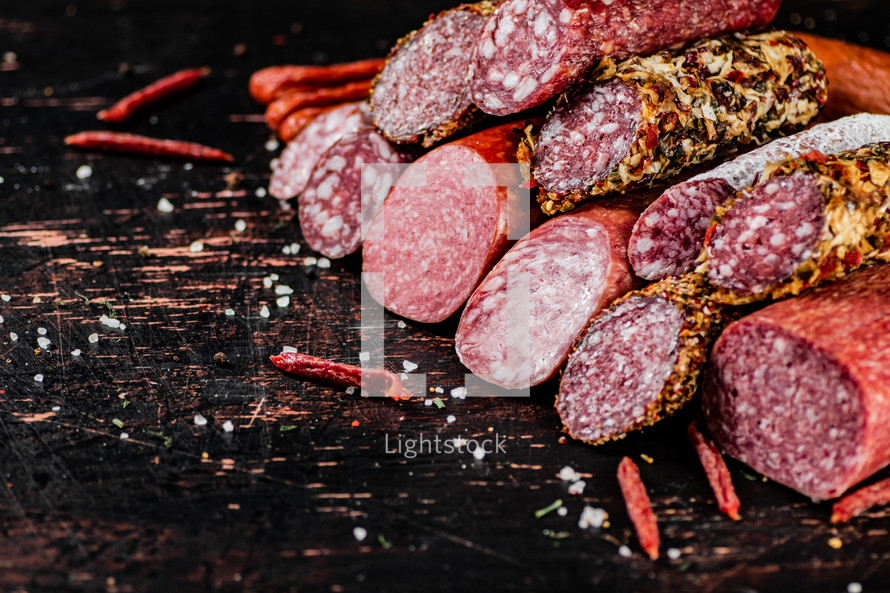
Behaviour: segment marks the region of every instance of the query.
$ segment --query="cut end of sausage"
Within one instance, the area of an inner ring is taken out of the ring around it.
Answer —
[[[476,11],[456,9],[446,12],[433,19],[396,49],[375,83],[370,103],[376,127],[390,140],[401,143],[415,143],[430,137],[425,146],[442,138],[468,118],[475,109],[470,98],[470,86],[472,46],[487,18]]]
[[[581,36],[574,10],[568,7],[564,0],[507,0],[499,5],[481,32],[474,49],[474,76],[471,87],[473,101],[483,111],[490,114],[504,116],[540,105],[566,89],[573,80],[589,66],[589,60],[580,60],[573,56],[567,38]]]
[[[532,166],[532,173],[541,187],[548,192],[560,194],[583,191],[606,176],[627,155],[636,136],[641,120],[642,103],[640,97],[625,83],[617,80],[589,87],[579,95],[556,108],[541,129]]]
[[[633,296],[619,303],[596,319],[569,358],[560,386],[557,401],[557,410],[569,434],[574,438],[595,444],[623,436],[627,431],[653,423],[658,415],[665,383],[678,361],[681,331],[684,325],[684,314],[675,304],[656,296]]]
[[[732,207],[717,227],[707,248],[708,260],[708,278],[715,286],[744,295],[755,295],[788,279],[800,265],[810,259],[819,242],[826,224],[826,216],[822,191],[812,177],[804,173],[797,172],[786,176],[778,176],[742,193],[736,205]]]
[[[556,218],[516,244],[502,259],[474,292],[460,320],[455,339],[456,351],[462,363],[474,373],[491,382],[506,388],[517,389],[539,384],[553,376],[565,360],[575,339],[598,308],[608,280],[612,258],[608,232],[602,224],[578,218]]]
[[[699,181],[691,181],[678,184],[670,188],[646,209],[634,227],[628,247],[628,256],[635,273],[640,277],[650,280],[657,280],[690,272],[694,267],[696,259],[704,245],[704,238],[719,205],[726,203],[734,194],[732,187],[722,179],[706,179]]]
[[[860,389],[844,366],[818,348],[781,328],[762,322],[744,320],[729,327],[715,346],[703,389],[703,405],[708,427],[714,438],[726,452],[769,478],[818,500],[836,497],[850,487],[864,461],[865,420]]]

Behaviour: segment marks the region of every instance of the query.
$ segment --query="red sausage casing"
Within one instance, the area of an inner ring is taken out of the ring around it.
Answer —
[[[890,463],[890,342],[890,266],[881,265],[859,271],[838,282],[821,287],[799,297],[775,303],[729,326],[714,347],[703,391],[704,412],[711,435],[725,451],[766,476],[815,499],[832,499]]]
[[[524,121],[500,125],[439,147],[420,158],[405,171],[368,228],[363,249],[363,274],[371,296],[390,311],[413,320],[430,323],[444,321],[461,307],[484,276],[523,232],[517,222],[537,214],[537,208],[531,208],[528,194],[519,189],[520,178],[502,180],[503,171],[511,172],[515,167],[502,167],[497,165],[516,163],[516,150]]]

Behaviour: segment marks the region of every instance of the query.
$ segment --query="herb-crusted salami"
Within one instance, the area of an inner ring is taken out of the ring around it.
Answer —
[[[309,122],[295,138],[289,142],[278,158],[273,161],[269,189],[271,195],[279,199],[290,199],[298,195],[304,190],[319,157],[338,140],[342,137],[353,132],[372,127],[365,102],[348,103],[322,113]]]
[[[646,54],[701,38],[765,25],[773,19],[780,5],[780,0],[557,0],[507,0],[500,4],[476,43],[474,63],[473,99],[486,113],[506,115],[539,105],[564,91],[604,57],[620,60],[636,55]]]
[[[838,282],[822,286],[799,297],[775,303],[730,325],[715,344],[703,386],[703,407],[710,433],[725,451],[770,478],[815,499],[833,499],[890,462],[890,367],[890,266],[880,265],[858,271]]]
[[[470,92],[472,46],[493,7],[492,2],[484,1],[474,4],[465,4],[438,14],[425,23],[422,28],[401,39],[393,49],[386,65],[375,81],[372,92],[371,105],[375,126],[391,141],[399,143],[418,143],[427,148],[477,121],[483,114],[471,103]]]
[[[362,167],[366,165],[391,164],[409,162],[409,157],[372,129],[366,129],[344,136],[328,149],[318,160],[305,190],[299,197],[299,221],[304,238],[311,248],[331,258],[340,258],[355,252],[361,244],[363,230],[379,209],[398,176],[397,171],[390,171],[383,167]]]
[[[695,273],[667,279],[626,295],[595,317],[570,356],[560,383],[556,407],[567,433],[574,438],[595,444],[622,437],[629,431],[645,427],[676,411],[694,395],[711,342],[725,325],[725,310],[709,298],[703,277]]]
[[[575,340],[595,313],[634,287],[637,282],[626,259],[626,246],[630,230],[641,208],[641,199],[635,197],[611,206],[593,204],[548,221],[517,242],[498,263],[472,295],[461,317],[455,338],[456,352],[465,366],[487,380],[506,388],[524,388],[541,383],[554,375],[564,362]],[[526,293],[515,293],[514,282],[529,286]]]
[[[890,204],[890,142],[865,145],[858,149],[827,156],[815,151],[775,165],[767,173],[765,181],[740,193],[738,198],[725,209],[718,209],[718,217],[709,232],[705,247],[708,280],[718,289],[716,296],[724,303],[737,304],[797,294],[805,289],[842,276],[866,262],[887,259],[890,254],[886,248],[890,225],[887,209]]]
[[[651,204],[643,214],[634,229],[628,249],[630,260],[636,274],[647,279],[654,280],[685,273],[693,269],[696,258],[704,245],[704,238],[718,207],[726,204],[736,191],[752,184],[770,162],[781,161],[788,157],[798,157],[813,150],[828,154],[857,148],[865,144],[890,140],[890,115],[857,114],[836,121],[820,124],[792,136],[778,139],[670,188]]]
[[[530,134],[520,149],[519,159],[532,162],[531,174],[541,189],[538,199],[547,215],[569,210],[579,202],[614,191],[622,191],[672,177],[686,167],[712,159],[740,144],[759,143],[774,135],[791,133],[813,119],[826,100],[826,77],[819,61],[798,38],[782,30],[752,35],[735,34],[699,41],[682,50],[663,52],[618,63],[608,63],[595,73],[591,83],[571,93],[549,116],[537,136]]]

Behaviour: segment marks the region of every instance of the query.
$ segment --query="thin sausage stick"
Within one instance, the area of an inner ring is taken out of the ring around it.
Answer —
[[[123,122],[136,112],[163,99],[193,87],[204,77],[210,73],[210,68],[204,67],[178,71],[128,95],[107,109],[100,111],[97,115],[98,119],[114,123]]]
[[[638,468],[630,458],[624,457],[619,464],[617,475],[629,516],[635,527],[642,548],[654,562],[658,557],[660,541],[656,519],[645,486],[641,480]]]
[[[278,97],[282,90],[288,88],[310,90],[315,88],[333,86],[352,81],[370,79],[378,74],[386,62],[384,58],[370,59],[324,66],[286,65],[265,68],[254,73],[249,81],[249,92],[256,101],[262,104],[268,104]]]
[[[70,145],[86,149],[113,152],[146,154],[207,161],[233,161],[232,155],[221,150],[196,143],[167,139],[160,139],[132,134],[106,131],[86,131],[65,137],[65,145]]]
[[[840,523],[845,522],[873,507],[890,503],[890,477],[858,490],[834,503],[832,508],[831,523]]]
[[[272,130],[277,129],[288,115],[297,110],[307,107],[313,107],[336,104],[350,101],[354,101],[367,98],[371,87],[371,80],[362,80],[334,87],[324,88],[308,92],[296,92],[285,96],[270,103],[266,110],[265,115],[267,123]]]
[[[739,510],[740,502],[734,489],[728,469],[720,452],[714,442],[700,431],[698,425],[698,418],[688,426],[687,434],[699,457],[715,496],[719,509],[733,520],[740,520]]]

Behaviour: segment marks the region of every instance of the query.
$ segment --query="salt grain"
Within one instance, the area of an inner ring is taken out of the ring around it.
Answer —
[[[36,332],[40,335],[46,335],[47,333],[47,329],[43,327],[39,327]]]
[[[118,329],[122,331],[126,330],[126,325],[122,323],[121,322],[118,326]]]
[[[77,178],[82,180],[91,177],[93,172],[92,168],[88,165],[82,165],[76,170],[75,174]]]
[[[235,315],[235,311],[233,309],[229,308],[225,310],[225,315],[228,316],[233,316]]]
[[[331,268],[331,261],[327,258],[323,257],[318,259],[317,264],[316,264],[318,268],[326,269]]]
[[[404,321],[400,320],[397,324],[397,327],[401,329],[403,329],[407,327],[406,323]]]
[[[61,410],[61,406],[60,406],[56,405],[58,406],[54,406],[50,409],[54,412],[58,412]]]
[[[190,246],[189,250],[193,253],[197,253],[203,251],[204,247],[203,243],[200,241],[194,241]]]
[[[304,262],[303,262],[305,266],[313,266],[317,264],[317,258],[310,256],[305,258],[304,257]]]
[[[263,187],[258,187],[254,192],[256,197],[260,198],[264,198],[267,194],[267,190]]]
[[[367,532],[365,528],[359,527],[355,527],[353,530],[353,535],[357,541],[363,541],[367,536]]]
[[[128,439],[130,435],[126,432],[122,432],[121,434],[120,432],[120,439],[122,440],[126,440]]]
[[[453,398],[458,399],[462,399],[466,398],[467,394],[467,389],[464,387],[458,387],[451,390],[450,394]]]
[[[243,232],[247,229],[247,224],[244,220],[240,219],[235,222],[235,223],[234,227],[237,232]]]
[[[279,148],[279,143],[277,139],[272,138],[266,142],[264,146],[267,151],[272,152]]]
[[[456,421],[456,417],[454,415],[451,415],[447,416],[446,420],[448,423],[452,423]]]
[[[293,289],[286,285],[278,285],[275,289],[275,293],[279,295],[289,295],[294,293]]]
[[[561,480],[568,482],[574,482],[580,479],[580,475],[570,466],[564,466],[560,471],[558,475]]]
[[[370,352],[364,351],[359,353],[359,360],[362,362],[366,362],[370,360]]]
[[[81,351],[80,349],[76,349],[71,351],[71,355],[76,357],[81,355]]]
[[[852,582],[847,585],[847,593],[862,593],[863,589],[862,585],[858,582]]]
[[[269,277],[273,282],[277,282],[280,278],[278,274],[276,273],[271,273],[269,276]]]
[[[4,302],[9,302],[11,299],[10,295],[6,294],[0,294],[0,300],[2,300]]]
[[[51,344],[51,341],[47,338],[43,337],[39,337],[37,341],[39,347],[44,350],[48,349]]]
[[[226,420],[222,425],[223,431],[228,433],[233,432],[234,428],[233,424],[230,420]]]
[[[270,312],[269,308],[265,305],[264,304],[260,311],[260,316],[264,318],[269,318],[270,316]]]
[[[349,395],[353,395],[355,392],[355,387],[351,386],[345,390],[345,393]]]
[[[161,198],[157,204],[157,209],[162,212],[168,213],[173,212],[174,208],[173,204],[166,198]]]
[[[482,460],[485,456],[485,452],[481,446],[478,446],[474,449],[473,454],[474,458],[478,460]]]
[[[266,288],[271,288],[273,284],[273,280],[269,277],[265,277],[264,279],[263,277],[263,286]]]
[[[588,527],[599,528],[603,526],[608,517],[608,513],[604,509],[592,507],[588,505],[584,507],[584,508],[579,519],[578,526],[583,529]]]
[[[208,421],[207,420],[203,415],[197,414],[194,417],[194,421],[195,425],[199,426],[203,426],[207,425]]]
[[[288,296],[282,296],[276,300],[276,303],[279,308],[285,308],[289,306],[290,302],[290,297]]]
[[[291,249],[290,246],[286,245],[282,247],[282,253],[285,255],[292,255]]]
[[[570,495],[580,495],[583,493],[586,483],[582,480],[578,480],[570,485],[567,490]]]
[[[12,332],[9,333],[11,341],[16,341],[18,340],[18,336],[16,333]]]
[[[434,389],[435,393],[442,394],[444,393],[444,389],[441,387],[437,387]]]
[[[407,360],[406,360],[404,361],[403,361],[402,365],[405,371],[410,372],[414,371],[418,368],[417,364]]]
[[[569,513],[567,507],[564,506],[557,509],[557,514],[560,516],[565,516]]]
[[[428,398],[424,400],[424,405],[427,406],[432,406],[433,404],[433,399]]]
[[[296,243],[293,243],[290,245],[291,253],[295,255],[298,254],[301,248],[300,244]]]
[[[667,548],[666,553],[667,557],[672,560],[678,560],[681,556],[681,552],[678,548]]]
[[[41,297],[38,295],[39,296],[35,296],[32,300],[32,303],[37,304],[41,303],[42,301]]]
[[[4,321],[4,319],[2,315],[0,315],[0,323],[3,323]]]
[[[34,377],[34,381],[37,382],[43,382],[44,378],[44,375],[42,374],[36,374]]]
[[[628,546],[626,545],[621,545],[618,549],[618,554],[622,557],[626,558],[630,558],[632,556],[632,552]]]
[[[282,353],[297,353],[298,351],[299,350],[295,347],[291,346],[283,346],[282,351]]]
[[[89,342],[93,344],[97,343],[99,340],[99,335],[96,333],[92,333],[88,338]]]

